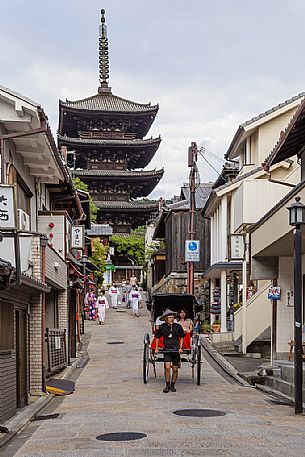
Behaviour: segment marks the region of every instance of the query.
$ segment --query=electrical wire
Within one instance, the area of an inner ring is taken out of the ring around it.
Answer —
[[[221,177],[224,181],[228,181],[222,176],[221,176],[221,172],[220,174],[215,167],[209,162],[203,154],[201,150],[198,150],[199,153],[202,157],[212,169],[216,172],[219,177]]]

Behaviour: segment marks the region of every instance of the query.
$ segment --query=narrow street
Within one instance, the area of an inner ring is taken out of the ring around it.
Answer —
[[[86,331],[92,335],[89,346],[90,361],[77,380],[75,393],[62,399],[57,397],[41,414],[52,412],[60,413],[56,419],[34,422],[16,437],[2,452],[4,457],[16,456],[21,457],[37,456],[59,457],[132,456],[136,457],[169,456],[259,456],[304,456],[305,440],[305,417],[295,417],[293,407],[270,404],[270,398],[250,387],[243,387],[224,378],[204,360],[202,368],[202,385],[198,387],[191,377],[191,370],[187,363],[183,364],[177,386],[177,393],[162,394],[163,384],[162,365],[158,365],[158,379],[151,378],[146,386],[142,380],[142,364],[143,336],[149,329],[149,312],[141,310],[140,319],[132,318],[130,310],[115,311],[111,309],[108,313],[105,326],[99,326],[95,323],[86,322]],[[144,439],[126,442],[105,442],[96,440],[97,436],[106,433],[127,431],[148,434]],[[225,416],[201,418],[181,417],[173,414],[174,409],[205,408],[225,411]],[[107,344],[118,340],[124,344]]]

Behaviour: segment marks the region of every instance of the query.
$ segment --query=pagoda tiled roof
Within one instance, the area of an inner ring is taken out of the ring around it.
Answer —
[[[75,172],[76,176],[101,177],[112,177],[117,178],[115,177],[138,178],[157,178],[161,179],[164,172],[164,168],[159,170],[151,170],[147,171],[143,170],[136,171],[124,170],[76,170]]]
[[[60,106],[66,108],[70,108],[78,110],[86,110],[107,112],[134,113],[143,113],[152,111],[157,112],[159,107],[158,105],[144,104],[139,103],[135,102],[116,96],[111,93],[104,94],[97,94],[84,99],[73,101],[68,100],[64,101],[60,100]]]
[[[133,210],[139,211],[143,210],[144,211],[153,211],[158,209],[158,202],[133,201],[94,201],[95,205],[100,209],[105,210],[124,210],[135,211]]]
[[[161,137],[145,139],[141,139],[123,140],[120,139],[116,140],[111,139],[107,139],[85,138],[87,139],[69,137],[65,135],[58,135],[59,142],[67,143],[80,144],[94,145],[109,146],[122,146],[120,145],[129,146],[154,146],[154,145],[158,146],[161,142]]]

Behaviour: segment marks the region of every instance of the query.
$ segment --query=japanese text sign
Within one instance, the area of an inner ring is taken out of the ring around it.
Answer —
[[[71,241],[71,249],[83,249],[84,247],[84,226],[72,226]]]
[[[0,229],[16,229],[16,219],[15,204],[14,187],[6,185],[0,184]]]
[[[245,248],[244,235],[242,234],[231,234],[230,237],[230,260],[243,260],[245,255]]]

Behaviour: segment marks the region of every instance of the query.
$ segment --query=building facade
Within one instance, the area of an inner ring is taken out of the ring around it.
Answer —
[[[71,225],[82,218],[83,214],[79,199],[66,166],[56,147],[44,112],[40,105],[24,96],[0,86],[0,136],[1,146],[0,213],[0,358],[0,423],[4,421],[16,413],[17,408],[21,408],[27,404],[31,395],[40,395],[44,387],[46,376],[52,373],[54,368],[60,368],[67,365],[68,298],[67,293],[68,276],[66,258],[69,248],[68,244]],[[49,349],[50,338],[57,338],[57,353]],[[5,225],[8,218],[8,207],[12,208],[10,226]]]
[[[234,331],[234,341],[240,341],[240,348],[245,352],[250,343],[271,325],[271,310],[266,304],[264,292],[268,285],[267,281],[259,281],[254,284],[250,281],[248,252],[249,242],[248,231],[260,218],[288,193],[292,186],[299,181],[300,169],[296,159],[278,162],[268,173],[261,164],[277,141],[281,133],[286,127],[304,98],[303,93],[247,121],[239,127],[224,157],[238,169],[237,175],[232,174],[223,185],[218,180],[204,210],[205,216],[211,219],[211,265],[205,273],[206,278],[210,279],[211,286],[210,304],[216,303],[218,312],[211,315],[211,323],[216,318],[221,318],[221,332]],[[241,235],[245,249],[239,258],[234,258],[231,248],[232,235]],[[237,312],[233,310],[242,304],[243,305]],[[216,292],[217,301],[214,296]]]

